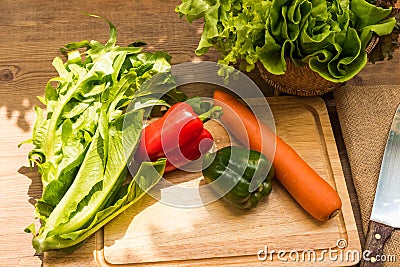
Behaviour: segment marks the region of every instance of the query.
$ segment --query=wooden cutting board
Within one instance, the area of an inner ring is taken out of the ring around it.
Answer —
[[[337,150],[327,111],[322,98],[277,97],[268,99],[275,120],[277,133],[288,143],[325,179],[337,190],[343,202],[341,213],[329,222],[317,222],[300,207],[277,181],[274,182],[272,193],[258,208],[248,211],[236,210],[221,200],[195,208],[183,208],[163,203],[150,196],[146,196],[136,205],[120,215],[96,234],[97,252],[95,253],[97,262],[103,266],[227,266],[257,266],[277,263],[281,266],[301,263],[302,265],[339,266],[355,265],[361,249],[356,226]],[[167,180],[185,187],[197,188],[203,184],[201,173],[190,173],[177,171],[166,175]],[[224,129],[217,122],[211,121],[205,124],[215,137],[217,147],[223,147],[231,143]],[[168,187],[157,193],[171,197]],[[173,196],[189,202],[191,196]],[[254,99],[256,109],[266,110]],[[203,192],[205,198],[213,192]],[[268,253],[258,255],[260,249]]]

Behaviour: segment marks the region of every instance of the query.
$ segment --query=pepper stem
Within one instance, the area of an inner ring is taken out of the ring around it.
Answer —
[[[217,119],[221,117],[223,113],[222,107],[218,106],[214,106],[206,112],[198,116],[201,120],[204,123],[211,119]]]

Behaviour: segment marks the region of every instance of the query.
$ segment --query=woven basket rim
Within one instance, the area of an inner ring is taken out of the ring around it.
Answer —
[[[325,79],[315,72],[306,64],[300,67],[293,67],[295,64],[288,59],[287,61],[287,69],[291,68],[291,71],[296,70],[294,71],[300,70],[304,74],[309,76],[310,80],[309,87],[305,88],[297,88],[294,86],[288,86],[287,83],[290,83],[290,76],[286,73],[282,75],[276,75],[272,74],[266,70],[263,64],[259,60],[256,64],[261,76],[268,85],[277,91],[294,95],[303,96],[317,96],[325,94],[345,85],[345,82],[332,82]],[[368,45],[365,50],[369,54],[375,47],[379,41],[379,36],[373,35]],[[302,80],[302,82],[306,81],[305,76]],[[284,82],[280,82],[279,80],[284,80]],[[316,84],[320,86],[315,88]]]
[[[265,68],[261,62],[257,62],[256,64],[263,79],[269,86],[278,91],[285,93],[302,96],[316,96],[325,94],[334,90],[343,85],[345,83],[334,83],[327,80],[321,77],[319,78],[314,75],[312,82],[310,82],[310,86],[315,86],[318,82],[323,83],[316,88],[312,88],[308,86],[304,86],[300,88],[296,88],[292,86],[288,86],[285,82],[277,81],[277,80],[284,80],[289,83],[291,80],[288,74],[279,75],[275,75],[268,72]],[[307,67],[307,71],[311,73],[312,71],[306,64],[303,69],[304,71]],[[302,81],[311,81],[305,77],[304,77]]]

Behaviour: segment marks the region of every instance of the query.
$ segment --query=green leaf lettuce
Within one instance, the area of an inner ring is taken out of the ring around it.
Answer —
[[[176,9],[180,16],[191,22],[195,19],[204,18],[204,24],[203,31],[195,54],[202,55],[212,46],[222,53],[220,63],[226,65],[240,63],[239,69],[249,71],[253,69],[256,62],[260,61],[270,73],[278,75],[285,73],[287,60],[291,60],[296,64],[308,64],[310,68],[329,81],[342,82],[349,80],[361,70],[367,62],[367,55],[365,50],[373,34],[380,36],[390,34],[396,23],[395,18],[388,18],[392,8],[383,8],[370,4],[364,0],[269,0],[265,1],[257,0],[184,0]]]

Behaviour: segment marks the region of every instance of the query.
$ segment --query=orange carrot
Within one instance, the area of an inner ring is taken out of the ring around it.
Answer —
[[[295,150],[286,143],[268,127],[260,121],[257,118],[248,108],[231,95],[217,89],[214,93],[214,99],[217,105],[223,107],[223,114],[220,119],[225,126],[238,140],[247,145],[252,149],[263,153],[266,157],[272,161],[275,171],[275,176],[298,203],[311,215],[315,218],[321,221],[326,221],[335,216],[341,208],[341,200],[337,192],[322,178],[297,154]]]

